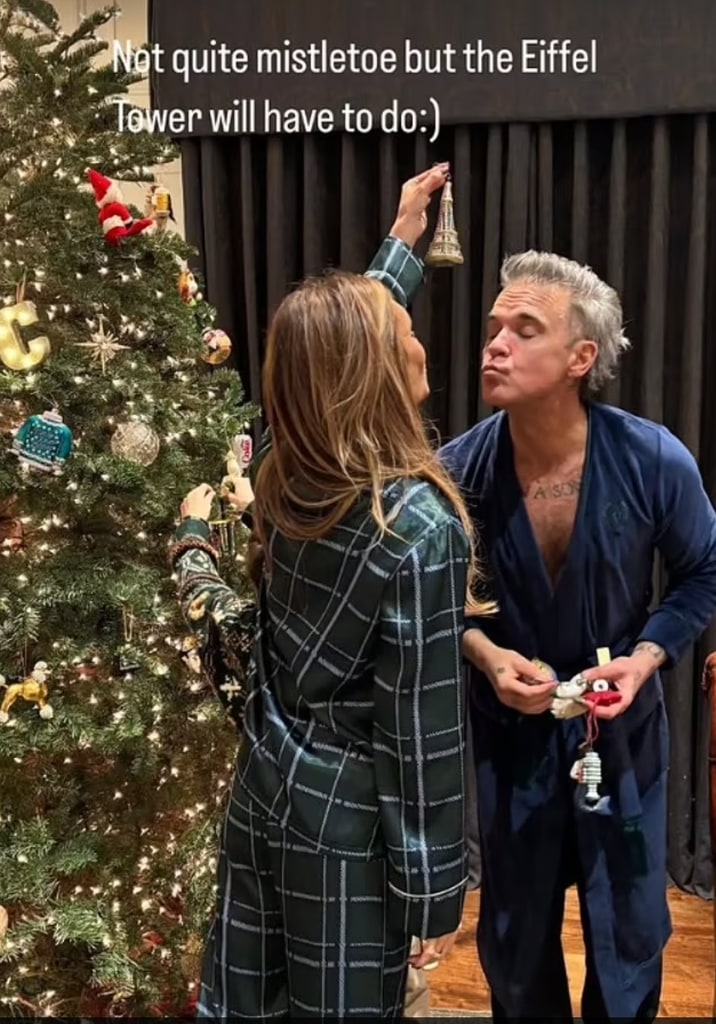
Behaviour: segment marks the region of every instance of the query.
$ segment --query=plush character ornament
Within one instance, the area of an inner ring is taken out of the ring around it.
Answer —
[[[50,720],[53,716],[53,708],[47,703],[48,691],[46,681],[50,674],[47,665],[44,661],[37,661],[30,675],[22,682],[10,685],[6,683],[4,677],[0,676],[0,687],[5,687],[7,691],[0,707],[0,724],[7,724],[9,720],[9,713],[16,701],[20,699],[37,705],[41,719]]]
[[[155,221],[151,218],[135,220],[132,216],[128,207],[123,203],[122,194],[118,183],[105,177],[95,170],[89,169],[88,176],[94,192],[96,204],[99,209],[99,220],[106,243],[117,246],[124,238],[145,234],[152,234],[156,229]]]
[[[556,689],[551,710],[555,718],[564,720],[582,715],[599,706],[607,706],[621,701],[621,695],[616,691],[612,689],[607,681],[599,679],[591,681],[586,681],[580,673],[569,680],[559,683]]]
[[[192,307],[202,300],[203,296],[199,289],[195,276],[188,266],[187,261],[180,261],[180,272],[178,282],[179,293],[183,301]]]
[[[598,706],[607,706],[621,701],[621,694],[612,688],[606,680],[597,679],[589,681],[584,678],[581,672],[567,680],[557,683],[550,711],[556,719],[565,720],[580,716],[589,712],[593,713]],[[556,682],[557,676],[552,667],[538,659],[533,659],[533,663],[541,670],[546,670]],[[598,664],[602,665],[611,660],[607,648],[602,648],[597,651]]]

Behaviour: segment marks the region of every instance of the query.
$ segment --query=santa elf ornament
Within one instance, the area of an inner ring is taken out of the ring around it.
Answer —
[[[99,220],[106,243],[117,246],[125,238],[143,234],[153,233],[156,229],[156,224],[152,218],[137,220],[133,218],[128,207],[124,204],[118,183],[107,178],[91,168],[87,173],[94,192],[96,204],[99,210]]]

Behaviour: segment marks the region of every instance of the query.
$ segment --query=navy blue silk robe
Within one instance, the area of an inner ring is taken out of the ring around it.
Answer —
[[[478,945],[490,985],[509,1015],[525,1015],[525,995],[534,984],[555,890],[561,883],[561,850],[566,832],[576,833],[576,878],[585,899],[588,934],[609,1016],[633,1017],[645,996],[659,983],[662,951],[671,930],[666,894],[666,849],[668,734],[660,673],[645,683],[631,707],[612,722],[601,722],[595,748],[601,755],[605,804],[599,811],[587,811],[569,774],[585,735],[585,718],[557,721],[549,714],[522,716],[499,702],[488,679],[470,666],[469,685],[477,764],[479,822],[482,848],[483,890]],[[589,404],[588,444],[578,509],[565,564],[556,586],[552,584],[530,524],[516,473],[507,415],[495,414],[444,447],[441,455],[464,492],[479,531],[491,589],[501,608],[496,618],[476,623],[496,644],[548,662],[563,680],[596,663],[596,648],[609,646],[612,657],[630,653],[639,640],[652,641],[665,649],[669,665],[678,661],[707,626],[716,608],[716,516],[691,453],[665,428],[607,405]],[[654,552],[661,551],[670,572],[667,592],[652,600]]]

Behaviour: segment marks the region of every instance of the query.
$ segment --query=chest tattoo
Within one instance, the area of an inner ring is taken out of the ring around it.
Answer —
[[[546,482],[539,481],[529,486],[523,493],[524,497],[528,500],[541,501],[578,497],[581,485],[581,478],[573,478],[562,480]]]

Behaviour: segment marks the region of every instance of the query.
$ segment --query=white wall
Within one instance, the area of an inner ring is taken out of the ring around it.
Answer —
[[[147,42],[147,0],[119,0],[122,11],[121,15],[112,19],[99,34],[110,43],[115,39],[131,40],[134,45],[141,46]],[[101,0],[51,0],[59,15],[62,31],[71,32],[85,16],[109,5]],[[184,214],[180,160],[157,169],[157,180],[167,187],[171,193],[176,224],[171,226],[184,234]],[[125,201],[137,206],[143,212],[147,187],[131,184],[122,184],[122,190]],[[149,107],[149,83],[146,81],[134,84],[129,91],[129,98],[141,107]],[[108,59],[109,55],[105,52],[99,59]]]

